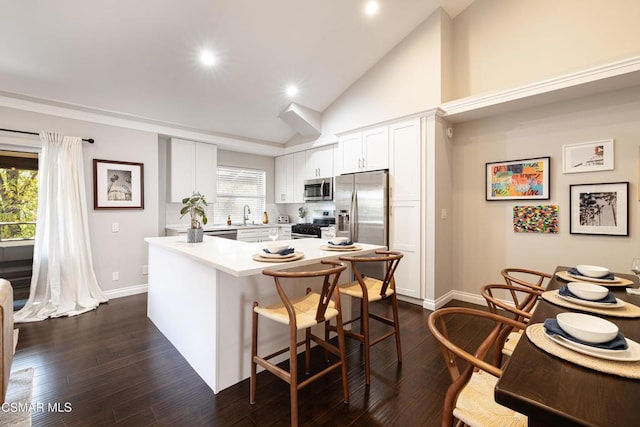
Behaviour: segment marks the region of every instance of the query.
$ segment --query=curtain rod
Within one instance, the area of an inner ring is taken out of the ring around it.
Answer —
[[[0,131],[11,132],[25,134],[34,135],[39,136],[39,133],[33,132],[23,131],[7,129],[1,129],[0,127]],[[83,139],[81,140],[89,143],[92,144],[95,142],[93,138],[89,138],[87,139]]]

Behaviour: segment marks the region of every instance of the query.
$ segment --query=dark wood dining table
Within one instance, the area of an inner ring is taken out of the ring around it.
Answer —
[[[543,426],[640,426],[640,380],[629,379],[588,369],[556,357],[537,347],[524,337],[519,342],[507,363],[495,389],[495,398],[497,402],[528,416],[530,427]],[[640,318],[628,318],[601,316],[615,323],[624,336],[640,343]],[[545,319],[554,317],[559,313],[571,310],[552,304],[541,298],[530,323],[542,323]],[[616,297],[640,307],[640,295],[629,295],[623,287],[609,287]],[[566,282],[554,275],[547,289],[552,290],[561,288]],[[633,288],[638,288],[638,279],[633,275],[613,273],[617,276],[634,281]],[[556,271],[570,270],[570,267],[559,266]]]

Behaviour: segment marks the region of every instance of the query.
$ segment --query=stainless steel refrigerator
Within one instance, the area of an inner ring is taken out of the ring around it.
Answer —
[[[336,236],[347,237],[355,242],[384,245],[388,247],[388,218],[389,212],[388,189],[388,174],[387,170],[340,175],[336,177],[334,198],[336,213]],[[382,278],[383,272],[381,268],[373,270],[363,263],[359,268],[362,273],[370,277]]]

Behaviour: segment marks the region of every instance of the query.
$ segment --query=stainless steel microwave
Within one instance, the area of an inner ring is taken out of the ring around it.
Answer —
[[[333,200],[333,178],[325,178],[321,179],[304,180],[304,201],[329,201]]]

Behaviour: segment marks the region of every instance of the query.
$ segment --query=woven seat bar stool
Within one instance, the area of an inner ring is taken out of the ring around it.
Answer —
[[[507,285],[514,286],[518,286],[518,285],[542,291],[544,291],[553,276],[543,272],[521,268],[506,268],[500,271]]]
[[[481,287],[481,294],[486,300],[489,310],[493,313],[499,314],[499,310],[504,310],[516,321],[527,324],[543,291],[538,289],[521,286],[513,286],[502,284],[490,284]],[[502,361],[502,355],[511,356],[522,335],[523,330],[504,327],[496,341],[494,357],[494,365],[499,366]],[[507,303],[504,299],[498,298],[498,293],[507,294],[511,296],[511,303]]]
[[[338,286],[339,274],[346,269],[347,265],[337,261],[322,260],[321,264],[328,264],[327,268],[314,271],[285,271],[263,270],[263,274],[274,277],[275,287],[282,302],[272,305],[263,307],[254,301],[252,316],[251,370],[250,377],[250,403],[255,404],[257,364],[272,373],[290,385],[291,425],[298,426],[298,391],[315,380],[339,368],[342,376],[343,400],[346,405],[349,401],[349,395],[346,365],[345,341],[342,325],[342,316]],[[289,346],[266,356],[258,356],[258,319],[259,315],[289,327]],[[324,349],[327,367],[299,382],[298,370],[297,351],[298,346],[305,345],[305,374],[309,375],[311,370],[311,340]],[[291,281],[293,285],[302,278],[323,277],[321,293],[312,292],[308,287],[304,296],[297,298],[290,298],[285,291],[285,282]],[[289,351],[289,372],[268,360]],[[329,332],[327,328],[329,320],[336,318],[338,326],[336,330],[338,343],[337,347],[328,340]],[[325,322],[325,340],[312,333],[311,327]],[[297,331],[305,329],[304,340],[297,342]],[[338,357],[336,361],[329,363],[328,352]]]
[[[478,427],[485,426],[526,426],[528,421],[526,416],[496,403],[494,397],[494,390],[498,379],[502,374],[502,370],[494,365],[483,361],[487,354],[504,328],[524,329],[526,325],[509,318],[492,313],[468,308],[452,307],[437,310],[430,315],[427,322],[429,329],[439,344],[452,381],[445,395],[442,422],[443,427],[453,426],[456,419],[465,425]],[[470,349],[468,344],[452,337],[447,329],[447,321],[456,320],[456,328],[451,327],[451,332],[458,330],[462,316],[471,316],[474,325],[484,321],[493,322],[494,325],[490,332],[477,348]],[[458,366],[458,358],[467,363]]]
[[[347,324],[360,320],[360,333],[349,330],[344,331],[345,336],[358,340],[364,346],[365,370],[365,378],[366,386],[370,385],[370,348],[387,338],[395,336],[398,363],[402,363],[402,357],[397,298],[395,290],[395,282],[394,275],[400,260],[404,255],[399,252],[383,250],[377,250],[374,256],[341,256],[339,260],[350,262],[355,281],[339,287],[340,294],[360,299],[360,315],[344,323]],[[384,267],[383,279],[379,279],[371,277],[365,277],[358,268],[358,263],[382,263]],[[387,318],[378,314],[370,312],[370,303],[390,299],[394,319]],[[370,318],[385,324],[394,329],[374,339],[370,338]],[[336,329],[331,324],[330,329]]]

